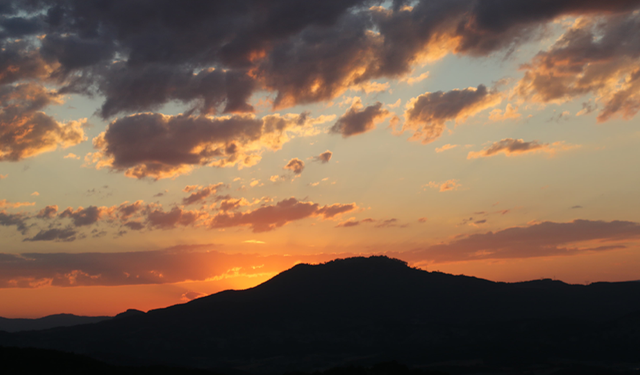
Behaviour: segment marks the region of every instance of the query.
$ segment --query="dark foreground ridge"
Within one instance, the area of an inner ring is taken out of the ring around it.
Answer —
[[[557,369],[564,366],[602,366],[612,373],[631,371],[640,365],[640,283],[597,283],[587,286],[544,280],[519,283],[498,283],[475,278],[413,269],[401,261],[384,257],[340,259],[320,265],[299,265],[254,288],[241,291],[226,291],[186,303],[144,313],[133,312],[99,323],[36,332],[0,333],[0,345],[54,349],[86,355],[112,364],[141,366],[166,365],[213,369],[224,372],[274,373],[317,370],[350,365],[365,366],[395,360],[415,368],[445,370],[450,373],[472,373],[538,369]]]

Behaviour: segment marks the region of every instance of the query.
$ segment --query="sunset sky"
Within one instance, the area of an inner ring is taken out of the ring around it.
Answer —
[[[316,263],[356,255],[387,254],[420,268],[505,281],[553,278],[572,283],[640,280],[640,53],[640,0],[428,0],[416,1],[316,0],[150,1],[113,0],[5,0],[0,7],[0,317],[38,317],[50,314],[114,315],[129,308],[146,310],[183,302],[221,290],[251,287],[300,262]]]

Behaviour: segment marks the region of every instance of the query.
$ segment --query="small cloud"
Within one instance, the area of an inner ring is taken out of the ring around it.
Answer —
[[[158,193],[152,196],[154,197],[158,197],[165,196],[163,195],[169,191],[165,189],[163,192]]]
[[[319,155],[314,157],[313,158],[314,161],[318,161],[324,164],[325,163],[329,162],[332,157],[332,152],[328,150]]]
[[[187,293],[182,294],[182,298],[180,298],[184,301],[189,301],[206,296],[206,294],[198,292],[191,291],[185,292]]]
[[[571,113],[568,111],[563,111],[563,112],[555,114],[550,118],[546,121],[549,122],[551,122],[556,121],[554,122],[559,122],[562,120],[566,121],[570,120]]]
[[[8,177],[8,174],[4,175],[0,175],[0,180],[4,179]]]
[[[399,98],[395,103],[391,104],[387,104],[387,107],[390,108],[396,108],[400,106],[402,102],[401,98],[400,100]]]
[[[463,185],[459,184],[457,179],[453,179],[442,182],[430,182],[422,187],[427,188],[434,188],[439,189],[440,192],[452,191],[457,190]]]
[[[17,208],[25,206],[34,206],[36,202],[18,202],[12,203],[6,200],[7,199],[4,199],[0,200],[0,208],[5,208],[3,207],[12,208]]]
[[[504,111],[500,109],[495,109],[490,112],[489,119],[494,122],[503,121],[510,119],[514,119],[513,120],[521,118],[521,114],[518,111],[518,107],[515,107],[508,103]]]
[[[436,153],[440,153],[454,148],[458,146],[459,145],[457,145],[446,144],[439,148],[437,148],[435,149]]]
[[[400,82],[404,82],[410,85],[412,85],[421,81],[429,77],[429,72],[424,72],[418,76],[414,76],[406,77],[401,79]]]
[[[428,221],[428,218],[424,217],[422,217],[417,220],[420,223],[424,223]]]
[[[582,209],[583,207],[584,206],[576,205],[574,206],[572,206],[571,209]]]
[[[291,170],[293,173],[298,175],[301,174],[304,169],[305,166],[303,161],[297,158],[293,158],[287,163],[283,169]]]
[[[39,192],[36,191],[32,193],[31,196],[39,196],[40,195]]]
[[[552,143],[552,144],[538,142],[537,140],[526,142],[522,139],[517,139],[507,138],[494,143],[490,146],[480,151],[474,152],[472,151],[468,153],[467,159],[474,159],[486,157],[491,157],[502,153],[508,156],[520,155],[530,153],[544,152],[553,155],[560,150],[568,150],[581,146],[567,144],[562,141]]]
[[[67,159],[75,159],[79,160],[80,158],[81,157],[72,153],[68,153],[67,155],[62,158]]]
[[[265,244],[267,243],[262,241],[256,240],[247,240],[243,241],[244,243],[255,244]]]
[[[260,184],[260,179],[255,179],[251,181],[250,184],[251,187],[254,187],[259,185],[260,186],[264,185],[265,184]]]
[[[576,112],[576,116],[581,116],[588,115],[595,111],[598,108],[596,104],[595,104],[590,101],[586,102],[582,102],[582,108],[577,114]]]

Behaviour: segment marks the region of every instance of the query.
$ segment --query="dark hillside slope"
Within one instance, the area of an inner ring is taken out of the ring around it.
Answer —
[[[512,353],[517,347],[517,358],[528,361],[554,357],[581,358],[592,352],[607,360],[617,360],[616,354],[602,345],[614,345],[607,341],[621,335],[621,343],[638,350],[638,334],[624,335],[625,325],[636,326],[639,318],[631,313],[640,312],[640,283],[602,283],[582,286],[547,280],[511,284],[413,269],[401,261],[382,257],[341,259],[320,265],[299,265],[254,288],[241,291],[226,291],[186,303],[145,313],[130,314],[97,324],[44,331],[0,335],[0,344],[58,349],[85,354],[115,363],[136,364],[158,363],[220,368],[232,367],[265,372],[317,368],[361,361],[372,363],[393,359],[415,364],[482,357],[491,360],[502,360],[495,353]]]

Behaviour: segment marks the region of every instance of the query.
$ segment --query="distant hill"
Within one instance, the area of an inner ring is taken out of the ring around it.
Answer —
[[[59,327],[66,327],[84,324],[96,323],[110,319],[112,317],[104,316],[92,317],[82,316],[78,316],[71,314],[57,314],[35,319],[10,319],[0,317],[0,331],[11,332],[42,330]]]
[[[224,368],[257,373],[278,373],[301,370],[310,371],[345,365],[364,365],[393,360],[413,366],[431,366],[438,363],[480,363],[486,366],[548,366],[559,361],[566,363],[602,362],[631,364],[640,362],[640,283],[597,283],[589,285],[569,285],[558,281],[542,280],[519,283],[499,283],[471,277],[424,271],[408,267],[404,261],[383,257],[339,259],[322,265],[300,264],[253,288],[240,291],[225,291],[187,303],[145,313],[131,312],[114,319],[93,324],[35,332],[0,334],[0,344],[7,345],[56,349],[84,354],[112,363],[130,365],[166,364],[207,368]]]

